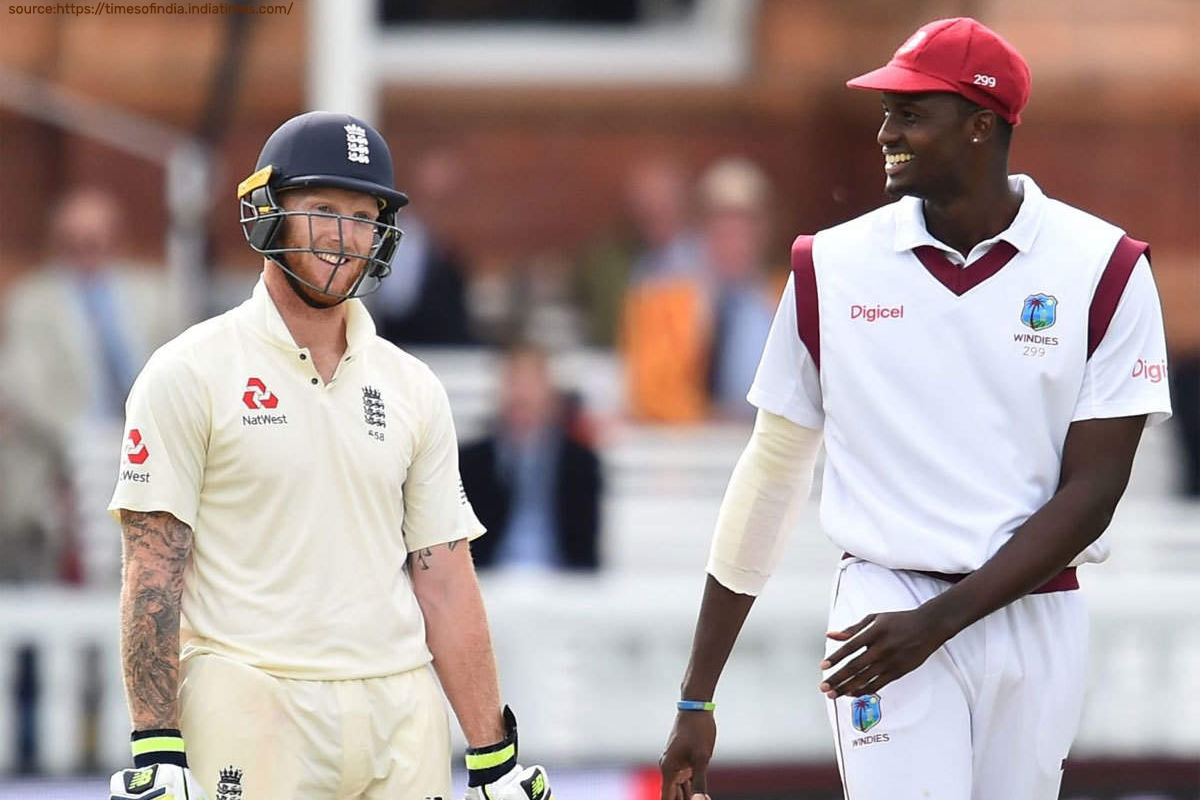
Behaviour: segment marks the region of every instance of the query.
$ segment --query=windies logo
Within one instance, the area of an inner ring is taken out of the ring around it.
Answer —
[[[1038,293],[1027,297],[1024,301],[1020,320],[1034,331],[1039,331],[1053,326],[1056,320],[1056,309],[1058,301],[1054,296]]]
[[[133,428],[129,431],[124,448],[124,453],[127,460],[131,463],[137,465],[143,464],[148,458],[149,454],[146,446],[143,442],[139,429]]]
[[[853,726],[857,731],[865,732],[871,729],[881,721],[881,711],[880,698],[878,694],[859,696],[853,700],[851,706],[852,715],[851,720]]]
[[[241,779],[243,774],[242,770],[231,765],[224,769],[220,770],[217,791],[216,800],[241,800],[243,795],[241,783]]]
[[[252,410],[265,409],[274,409],[279,404],[276,396],[268,391],[263,381],[256,377],[250,377],[247,382],[246,389],[243,395],[243,402],[246,407]]]

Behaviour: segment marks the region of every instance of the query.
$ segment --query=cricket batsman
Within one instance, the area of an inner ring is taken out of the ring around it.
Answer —
[[[263,259],[262,275],[250,298],[235,309],[190,328],[151,356],[127,399],[124,451],[110,510],[122,526],[121,658],[131,719],[133,768],[112,776],[110,797],[239,800],[448,800],[450,789],[449,703],[466,738],[469,800],[551,800],[546,771],[518,765],[516,718],[502,702],[487,623],[468,542],[484,532],[460,487],[455,433],[446,392],[426,365],[379,337],[361,299],[387,277],[401,236],[395,217],[408,198],[395,189],[389,146],[372,126],[348,114],[312,112],[289,119],[267,139],[254,170],[236,189],[246,241]]]

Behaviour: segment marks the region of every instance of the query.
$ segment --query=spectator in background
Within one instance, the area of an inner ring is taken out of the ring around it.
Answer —
[[[746,399],[768,334],[782,287],[773,285],[766,267],[767,248],[770,240],[770,185],[762,170],[745,158],[726,158],[712,165],[701,178],[698,191],[702,215],[701,232],[713,301],[713,335],[708,377],[712,410],[723,417],[752,420],[756,410]]]
[[[467,496],[490,535],[472,541],[472,552],[477,568],[509,566],[538,569],[594,570],[599,566],[598,543],[602,478],[599,460],[590,446],[572,436],[580,427],[564,413],[563,394],[552,384],[546,352],[527,345],[514,348],[505,357],[501,382],[501,404],[498,427],[483,440],[464,447],[460,453],[460,471]]]
[[[5,470],[4,510],[0,515],[0,539],[6,546],[20,540],[30,565],[41,564],[40,573],[25,577],[64,577],[64,565],[76,564],[67,571],[78,574],[77,555],[61,551],[70,544],[79,520],[63,518],[61,486],[75,487],[71,476],[74,453],[87,445],[88,436],[101,435],[110,428],[119,439],[124,399],[138,371],[153,350],[170,336],[179,323],[163,314],[165,283],[160,275],[116,258],[122,217],[118,202],[108,190],[85,186],[69,191],[53,208],[49,228],[49,262],[14,287],[5,308],[0,361],[6,379],[0,388],[0,463],[21,465],[18,471]],[[119,553],[109,553],[100,560],[113,567]],[[30,551],[34,546],[44,551],[34,559]]]
[[[375,318],[380,336],[402,347],[417,345],[467,345],[475,343],[466,301],[466,268],[461,257],[450,245],[440,230],[439,221],[450,205],[461,182],[462,168],[458,155],[448,149],[438,149],[423,154],[414,165],[412,180],[414,204],[397,215],[397,224],[404,232],[402,245],[398,248],[391,275],[367,301]]]
[[[631,411],[635,418],[657,422],[680,423],[696,422],[715,414],[723,418],[752,419],[754,410],[744,398],[754,376],[782,286],[772,281],[766,267],[769,227],[770,185],[763,171],[745,158],[724,158],[708,168],[699,181],[696,193],[701,216],[698,234],[660,252],[658,260],[642,261],[626,297],[622,336]]]
[[[694,273],[699,270],[699,244],[691,225],[688,178],[683,166],[675,160],[663,157],[649,157],[635,164],[628,173],[624,189],[624,204],[621,230],[596,239],[584,249],[576,268],[574,292],[586,318],[587,338],[590,343],[606,347],[617,345],[622,305],[630,280],[643,281],[653,277]]]
[[[46,431],[62,434],[64,420],[83,417],[122,420],[124,398],[145,360],[171,333],[171,324],[155,312],[161,308],[165,287],[160,275],[115,258],[122,214],[115,196],[102,189],[79,187],[61,198],[51,217],[50,262],[13,289],[6,311],[4,348],[8,393],[5,399],[31,423]]]
[[[625,361],[630,413],[634,418],[650,422],[685,423],[700,421],[707,415],[707,378],[711,329],[710,301],[703,274],[704,255],[699,239],[690,225],[688,193],[682,170],[671,161],[645,163],[633,171],[630,182],[630,206],[635,225],[645,239],[645,248],[631,260],[631,277],[622,304],[619,343]]]
[[[640,248],[635,254],[631,264],[631,280],[640,283],[683,275],[694,276],[700,270],[700,245],[692,224],[691,193],[684,168],[676,160],[656,159],[639,163],[631,173],[627,192],[630,212],[640,240]]]

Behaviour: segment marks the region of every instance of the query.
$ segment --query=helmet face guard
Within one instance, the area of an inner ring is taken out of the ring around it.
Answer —
[[[269,258],[293,280],[317,292],[342,300],[365,296],[377,290],[383,278],[388,275],[402,232],[394,223],[395,212],[384,212],[375,220],[330,213],[287,210],[280,205],[271,186],[264,183],[240,198],[240,222],[244,236],[252,249]],[[289,253],[308,253],[333,266],[323,286],[304,278],[289,266],[284,255]],[[347,247],[347,234],[351,226],[369,225],[374,229],[369,252],[361,253]],[[314,220],[334,220],[337,226],[336,247],[315,247]],[[302,223],[300,230],[307,228],[307,246],[288,245],[285,241],[284,231],[290,217]],[[357,272],[357,277],[344,293],[331,288],[345,272]]]
[[[301,285],[335,299],[330,305],[374,292],[391,270],[391,264],[402,234],[395,224],[397,210],[408,202],[408,197],[394,188],[391,155],[383,138],[372,126],[347,114],[316,111],[293,117],[278,128],[265,142],[254,173],[237,186],[240,225],[250,247],[279,266],[298,295],[311,307],[325,307],[300,290]],[[335,188],[372,196],[380,207],[377,220],[332,213],[288,210],[278,201],[281,192],[301,188]],[[286,262],[288,253],[310,254],[332,268],[323,285],[305,278]],[[360,237],[348,235],[363,224],[373,226],[368,252],[358,252]],[[313,233],[319,228],[323,235],[336,225],[336,237],[331,245],[325,236],[319,248]],[[351,285],[343,291],[333,290],[339,278],[353,273]]]

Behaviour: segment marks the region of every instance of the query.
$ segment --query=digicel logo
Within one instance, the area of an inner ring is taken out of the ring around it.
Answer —
[[[1153,383],[1159,383],[1167,377],[1168,371],[1167,363],[1164,359],[1157,362],[1151,362],[1139,357],[1136,361],[1131,373],[1131,378],[1141,378]]]
[[[144,463],[148,458],[149,454],[145,444],[142,443],[142,437],[138,429],[132,428],[129,432],[125,449],[125,454],[128,461],[133,464],[140,465]]]
[[[850,320],[861,319],[871,323],[879,319],[898,319],[904,317],[904,306],[900,305],[896,307],[886,307],[878,305],[868,306],[853,303],[850,307]]]
[[[253,410],[262,409],[274,409],[279,404],[276,396],[268,391],[263,381],[256,377],[252,377],[247,380],[246,390],[243,395],[243,402],[246,407]]]

